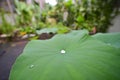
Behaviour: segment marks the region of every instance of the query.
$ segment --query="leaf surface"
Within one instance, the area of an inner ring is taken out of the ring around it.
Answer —
[[[89,36],[87,31],[72,31],[71,33],[65,34],[60,34],[55,36],[51,39],[47,40],[34,40],[29,42],[25,48],[23,52],[17,59],[15,63],[12,68],[10,75],[9,80],[120,80],[120,50],[114,47],[110,46],[105,43],[94,38],[90,36]]]
[[[95,38],[108,44],[109,45],[113,46],[117,48],[120,48],[120,32],[116,32],[118,33],[106,33],[102,34],[104,33],[99,33],[93,36]]]

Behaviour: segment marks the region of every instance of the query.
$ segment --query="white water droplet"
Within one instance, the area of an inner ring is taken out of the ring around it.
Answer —
[[[61,54],[65,54],[67,52],[65,50],[61,50]]]
[[[35,65],[30,65],[29,69],[30,68],[33,68],[34,66]]]

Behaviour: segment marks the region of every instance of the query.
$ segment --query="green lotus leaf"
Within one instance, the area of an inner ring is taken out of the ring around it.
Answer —
[[[71,33],[65,34],[59,34],[55,36],[51,39],[47,40],[34,40],[29,42],[26,46],[23,52],[17,59],[12,68],[10,75],[9,80],[120,80],[120,51],[119,49],[109,45],[93,37],[89,36],[87,31],[83,30],[84,31],[72,31]]]
[[[113,46],[117,48],[120,48],[120,32],[116,32],[118,33],[106,33],[102,34],[104,33],[99,33],[93,36],[93,37],[106,43],[109,45]]]
[[[59,28],[57,28],[53,27],[55,28],[46,28],[39,30],[37,30],[37,34],[48,33],[52,32],[53,33],[57,33],[58,29]]]

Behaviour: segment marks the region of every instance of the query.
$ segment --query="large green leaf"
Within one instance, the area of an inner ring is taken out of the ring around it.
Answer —
[[[113,46],[117,48],[120,48],[120,32],[116,32],[118,33],[99,33],[93,36],[93,37],[106,43],[109,45]]]
[[[58,29],[59,28],[54,27],[56,28],[46,28],[39,30],[37,30],[37,34],[48,33],[52,33],[50,32],[55,33],[57,33]]]
[[[51,39],[47,40],[34,40],[29,42],[25,48],[23,52],[17,59],[15,63],[12,68],[10,75],[9,80],[120,80],[120,49],[116,48],[94,38],[89,36],[87,31],[72,31],[71,33],[65,34],[60,34],[55,36]]]

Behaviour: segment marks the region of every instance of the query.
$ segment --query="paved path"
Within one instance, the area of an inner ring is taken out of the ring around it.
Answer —
[[[20,41],[22,42],[18,42],[10,43],[0,44],[0,80],[8,80],[9,75],[10,71],[11,68],[16,59],[22,52],[24,48],[27,43],[27,41]]]

